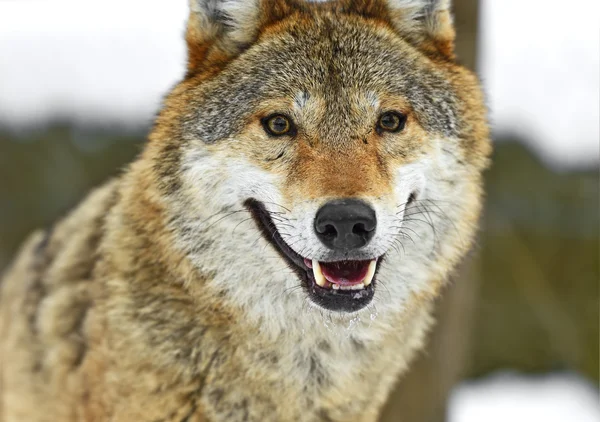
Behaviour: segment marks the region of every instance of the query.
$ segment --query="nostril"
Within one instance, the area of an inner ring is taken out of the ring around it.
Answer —
[[[363,235],[368,232],[367,231],[364,224],[362,223],[357,223],[359,224],[355,224],[352,229],[352,233],[358,235]]]
[[[327,224],[324,229],[321,233],[321,235],[331,239],[335,238],[337,235],[337,231],[333,225]]]

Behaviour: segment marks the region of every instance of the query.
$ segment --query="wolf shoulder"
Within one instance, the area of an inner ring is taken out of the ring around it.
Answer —
[[[56,415],[56,409],[45,408],[43,399],[65,391],[70,375],[78,371],[89,348],[86,321],[95,302],[97,287],[94,274],[96,263],[102,258],[99,246],[106,230],[105,219],[116,200],[118,182],[113,180],[94,190],[71,212],[48,229],[33,232],[23,244],[12,264],[2,276],[0,287],[0,368],[2,403],[0,407],[0,414],[13,416],[24,420],[41,417],[46,410]],[[2,391],[2,384],[11,385],[10,391]],[[64,384],[65,389],[57,388],[57,384]]]

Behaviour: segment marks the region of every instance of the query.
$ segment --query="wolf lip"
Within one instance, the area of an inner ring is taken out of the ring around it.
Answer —
[[[282,238],[264,204],[254,199],[247,199],[244,204],[251,214],[263,236],[276,250],[280,255],[296,273],[300,279],[305,290],[312,301],[324,308],[335,311],[352,312],[358,311],[370,303],[374,295],[375,278],[378,267],[383,257],[367,260],[347,260],[332,262],[321,262],[303,257],[294,251]]]

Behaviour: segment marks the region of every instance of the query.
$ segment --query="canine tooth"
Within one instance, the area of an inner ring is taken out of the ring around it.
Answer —
[[[369,265],[369,267],[365,278],[363,283],[365,287],[369,286],[372,282],[375,273],[377,262],[377,260],[372,260]]]
[[[322,272],[320,265],[318,261],[313,259],[312,262],[312,268],[315,281],[317,285],[323,288],[324,288],[327,282]]]

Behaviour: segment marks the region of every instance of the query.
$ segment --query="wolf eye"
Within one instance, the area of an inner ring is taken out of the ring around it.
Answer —
[[[384,131],[391,132],[396,132],[400,131],[405,128],[406,120],[406,115],[396,112],[386,112],[381,115],[377,124],[377,128],[380,133]]]
[[[274,136],[282,136],[290,133],[294,131],[294,127],[290,119],[283,115],[278,114],[276,115],[272,115],[265,118],[261,121],[266,132]]]

